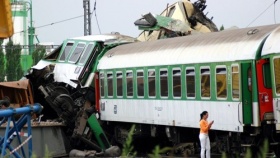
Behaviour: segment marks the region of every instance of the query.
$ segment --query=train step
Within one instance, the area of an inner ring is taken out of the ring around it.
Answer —
[[[241,147],[249,147],[256,146],[254,144],[241,144]]]
[[[266,153],[265,157],[268,158],[276,158],[276,156],[274,152],[270,152],[272,153]]]
[[[274,142],[269,144],[271,145],[269,146],[275,146],[280,144],[278,142]]]

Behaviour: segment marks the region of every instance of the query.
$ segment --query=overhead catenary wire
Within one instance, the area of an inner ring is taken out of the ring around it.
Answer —
[[[60,23],[72,20],[83,17],[85,15],[81,15],[77,16],[70,18],[62,20],[55,22],[54,22],[47,24],[36,27],[33,28],[37,29],[42,28],[54,25]],[[94,6],[91,14],[91,18],[94,11],[95,12],[95,16],[99,32],[101,35],[101,32],[98,21],[96,11],[96,0],[95,1]],[[18,31],[20,32],[16,32],[13,34],[21,33],[29,30],[27,28],[26,30]]]
[[[271,4],[262,12],[253,20],[246,26],[248,27],[254,22],[263,14],[273,5],[275,6],[275,4],[277,0],[276,0]]]
[[[91,20],[92,18],[93,11],[95,13],[95,17],[97,25],[99,32],[100,35],[101,33],[101,32],[99,24],[97,17],[96,10],[96,0],[95,0],[93,9],[91,13]]]
[[[68,21],[79,18],[83,17],[85,15],[80,15],[75,17],[74,17],[59,21],[47,24],[36,27],[33,27],[36,29],[45,27],[60,23]],[[24,32],[28,30],[23,30],[18,32],[17,32],[14,34]]]
[[[276,25],[276,14],[275,16],[276,12],[275,5],[277,1],[278,0],[275,0],[274,3],[274,22]]]

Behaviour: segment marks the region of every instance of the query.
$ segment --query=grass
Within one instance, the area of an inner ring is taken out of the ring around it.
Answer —
[[[133,140],[133,137],[135,129],[135,125],[132,125],[131,129],[130,130],[126,141],[122,150],[122,154],[121,157],[136,157],[137,153],[137,151],[134,151],[134,148],[132,144]],[[153,149],[152,153],[148,154],[148,157],[151,158],[157,158],[161,157],[161,154],[167,153],[167,152],[172,150],[172,148],[168,147],[160,148],[160,146],[158,145]],[[255,158],[266,158],[266,153],[268,152],[269,148],[269,144],[267,139],[265,140],[264,140],[263,144],[259,149],[259,151],[256,156],[253,157]],[[252,150],[248,149],[247,148],[244,158],[252,158],[253,156]],[[227,157],[226,153],[222,153],[222,154],[221,158],[227,158]],[[238,158],[238,156],[236,157]]]

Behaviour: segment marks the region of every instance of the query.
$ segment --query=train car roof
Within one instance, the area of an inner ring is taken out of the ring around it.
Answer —
[[[68,41],[71,40],[75,40],[92,41],[97,41],[104,42],[105,45],[119,43],[130,43],[138,41],[136,40],[138,39],[129,36],[118,34],[103,34],[101,35],[92,35],[77,37],[73,38],[69,38]]]
[[[262,56],[265,55],[276,53],[280,53],[280,27],[279,27],[276,29],[270,34],[265,43],[262,50]]]
[[[189,64],[195,63],[218,62],[234,61],[255,59],[261,44],[272,31],[280,27],[280,25],[268,25],[266,26],[260,26],[240,29],[226,30],[219,32],[208,33],[174,38],[158,40],[157,41],[141,42],[123,45],[114,48],[110,50],[103,56],[99,62],[98,69],[107,69],[131,67],[136,67],[160,65]]]

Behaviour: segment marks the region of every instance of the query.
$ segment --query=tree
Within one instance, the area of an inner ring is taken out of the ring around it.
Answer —
[[[224,30],[224,26],[223,25],[220,27],[220,31]]]
[[[6,68],[7,80],[10,81],[16,81],[23,77],[23,73],[21,65],[21,48],[19,44],[14,45],[14,43],[10,40],[6,45]]]
[[[45,47],[40,45],[40,46],[37,47],[35,51],[34,51],[32,55],[33,65],[36,65],[42,58],[45,54],[46,52],[46,48]]]
[[[0,40],[0,82],[3,82],[5,78],[5,74],[6,76],[5,71],[5,60],[4,57],[5,59],[4,54],[2,47],[3,40]]]

